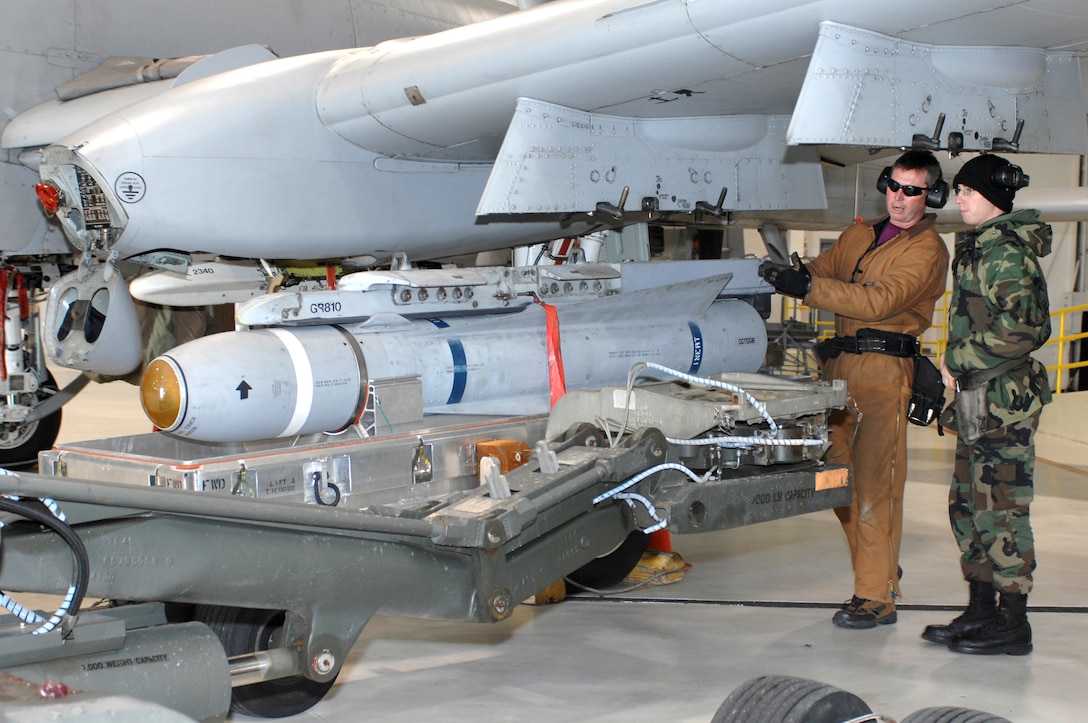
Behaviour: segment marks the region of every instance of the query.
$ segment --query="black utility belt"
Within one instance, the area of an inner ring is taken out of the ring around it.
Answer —
[[[859,354],[868,353],[877,353],[906,358],[916,356],[920,350],[918,339],[910,335],[869,328],[858,329],[857,336],[838,336],[815,344],[815,352],[821,360],[836,358],[841,353]]]
[[[990,369],[982,369],[966,373],[957,378],[958,390],[965,391],[986,387],[990,381],[1004,374],[1010,374],[1022,368],[1030,374],[1031,357],[1025,356],[1007,360]]]

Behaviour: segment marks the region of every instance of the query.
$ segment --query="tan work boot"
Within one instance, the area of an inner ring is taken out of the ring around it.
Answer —
[[[881,625],[894,624],[897,620],[897,615],[894,604],[854,597],[849,606],[835,613],[832,621],[836,626],[849,629],[868,629]]]

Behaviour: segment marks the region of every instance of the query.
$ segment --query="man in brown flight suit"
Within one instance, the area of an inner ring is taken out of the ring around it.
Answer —
[[[874,224],[856,223],[841,233],[835,244],[807,265],[784,266],[765,262],[760,274],[780,292],[803,299],[806,305],[834,312],[836,338],[820,346],[824,359],[824,379],[845,379],[852,402],[844,409],[833,412],[827,461],[852,465],[854,496],[852,506],[835,509],[849,545],[854,572],[854,595],[832,618],[836,626],[860,630],[896,622],[895,597],[899,595],[899,555],[907,461],[906,439],[907,415],[919,336],[931,325],[935,304],[945,291],[949,252],[934,228],[935,215],[926,213],[927,206],[940,208],[947,201],[948,189],[936,157],[926,151],[908,151],[882,173],[877,185],[885,193],[888,216]]]

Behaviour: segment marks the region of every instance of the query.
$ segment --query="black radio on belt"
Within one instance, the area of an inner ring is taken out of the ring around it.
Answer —
[[[939,417],[944,407],[944,385],[940,371],[929,358],[920,354],[915,357],[915,371],[912,387],[912,395],[908,403],[907,420],[913,424],[920,426],[927,426]]]
[[[859,354],[866,353],[879,353],[902,358],[915,358],[915,372],[912,387],[912,395],[908,405],[908,421],[919,426],[927,426],[938,417],[944,406],[944,387],[940,372],[928,358],[921,355],[919,341],[915,336],[869,328],[858,329],[857,336],[836,337],[817,343],[813,349],[822,363],[843,353]]]

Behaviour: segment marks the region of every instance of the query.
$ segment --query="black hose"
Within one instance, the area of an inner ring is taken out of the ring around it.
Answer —
[[[12,499],[0,496],[0,511],[6,511],[43,525],[54,531],[71,549],[76,565],[74,591],[66,614],[77,614],[89,584],[89,556],[85,546],[72,527],[48,511],[44,511],[26,501]]]

